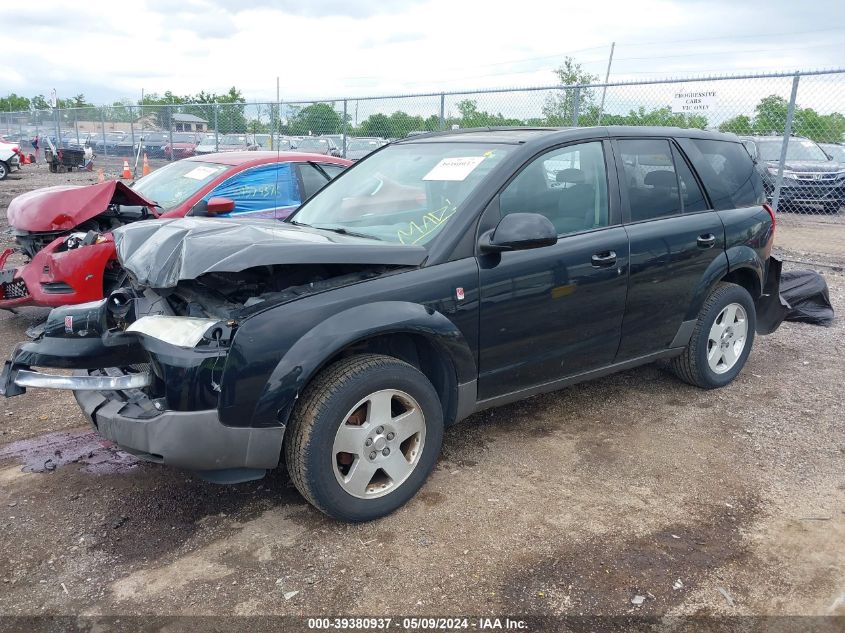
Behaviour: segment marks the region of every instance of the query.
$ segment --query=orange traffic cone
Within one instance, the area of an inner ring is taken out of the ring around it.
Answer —
[[[143,167],[142,172],[143,176],[150,175],[151,171],[146,153],[144,153],[143,158]]]
[[[128,159],[124,159],[123,170],[122,178],[125,179],[132,179],[132,174],[129,167]]]
[[[97,183],[103,183],[105,180],[104,176],[104,172],[102,168],[98,168],[100,169],[97,169]]]

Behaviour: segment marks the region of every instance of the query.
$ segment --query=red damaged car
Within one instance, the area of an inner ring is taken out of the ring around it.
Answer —
[[[0,256],[0,309],[36,305],[52,307],[98,300],[123,282],[124,274],[117,261],[111,231],[118,226],[151,218],[193,215],[242,216],[284,219],[304,201],[352,163],[343,159],[315,154],[244,151],[208,155],[186,159],[161,168],[127,186],[118,180],[87,186],[56,186],[32,191],[17,197],[9,205],[7,216],[18,248],[5,250]],[[19,268],[6,268],[7,259],[18,249],[29,261]]]

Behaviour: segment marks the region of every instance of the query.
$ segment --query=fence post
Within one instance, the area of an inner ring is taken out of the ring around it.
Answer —
[[[784,137],[779,158],[777,175],[772,204],[773,211],[777,214],[779,202],[784,169],[789,139],[791,135],[799,83],[800,73],[796,73],[793,79],[791,94],[787,112],[787,116],[784,131]]]
[[[60,123],[61,115],[60,110],[57,106],[54,111],[55,111],[56,131],[56,147],[57,151],[61,144],[61,132]]]
[[[104,158],[108,158],[107,146],[105,124],[105,112],[103,107],[101,110],[101,118],[102,132],[103,146]]]
[[[215,151],[219,151],[219,142],[218,119],[218,104],[214,102],[213,107],[213,119],[215,131]]]
[[[275,132],[275,118],[274,114],[275,104],[270,104],[269,108],[270,114],[270,150],[276,149]]]
[[[441,93],[440,96],[439,124],[439,130],[444,132],[445,128],[445,93]]]
[[[172,110],[174,106],[168,106],[167,113],[168,111],[169,137],[169,141],[170,153],[169,160],[172,162],[174,159],[173,134],[173,129]]]
[[[580,104],[580,85],[574,87],[573,105],[572,116],[572,127],[577,127],[578,125],[579,114]]]
[[[76,138],[77,148],[79,147],[80,143],[78,125],[78,116],[75,110],[74,111],[74,125]]]
[[[347,125],[347,109],[348,103],[345,98],[343,101],[343,111],[342,134],[342,156],[346,159],[347,151]]]
[[[134,110],[130,115],[130,131],[131,147],[131,151],[134,155],[135,147],[134,119]],[[133,180],[135,176],[136,163],[133,159]]]

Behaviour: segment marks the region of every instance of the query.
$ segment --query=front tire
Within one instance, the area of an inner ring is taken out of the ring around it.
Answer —
[[[432,470],[439,455],[443,436],[443,416],[442,407],[436,391],[426,376],[409,364],[388,356],[365,354],[340,360],[322,371],[305,389],[286,432],[285,457],[290,476],[298,491],[316,508],[337,519],[354,522],[367,521],[385,516],[403,505],[416,494]]]
[[[681,355],[671,360],[670,367],[675,375],[685,382],[704,389],[710,389],[722,387],[732,382],[742,369],[751,350],[755,336],[756,316],[754,302],[746,289],[736,284],[721,282],[711,293],[700,310],[697,322],[688,346]]]
[[[0,181],[4,180],[8,176],[10,169],[7,163],[3,161],[0,161]]]

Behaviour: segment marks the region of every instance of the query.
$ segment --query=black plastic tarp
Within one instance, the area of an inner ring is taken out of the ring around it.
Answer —
[[[829,297],[828,287],[823,276],[812,270],[782,272],[780,284],[780,294],[782,298],[788,305],[784,320],[823,325],[828,325],[833,321],[834,313]]]

